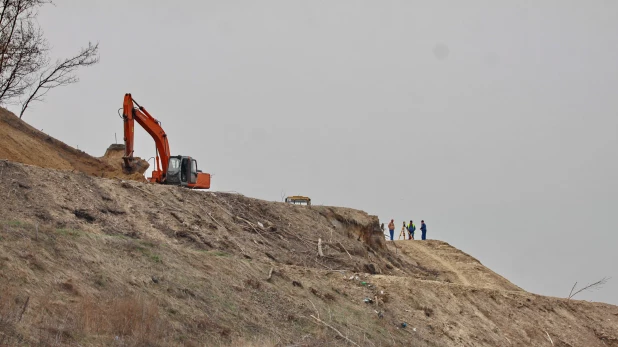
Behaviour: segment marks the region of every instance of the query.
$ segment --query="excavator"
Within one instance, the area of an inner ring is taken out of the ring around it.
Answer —
[[[133,155],[134,151],[134,125],[135,121],[145,129],[155,141],[156,147],[155,164],[156,166],[148,180],[154,183],[173,185],[196,189],[210,189],[211,175],[198,170],[196,160],[189,156],[171,156],[171,154],[167,136],[159,121],[152,117],[149,112],[135,101],[130,93],[126,93],[124,97],[122,118],[124,123],[124,138],[125,146],[123,158],[123,170],[127,173],[135,173],[138,169],[137,167],[138,163],[136,159]]]

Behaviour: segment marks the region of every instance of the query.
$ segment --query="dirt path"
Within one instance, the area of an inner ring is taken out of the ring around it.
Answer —
[[[414,251],[419,251],[425,254],[425,255],[441,265],[444,268],[450,272],[454,273],[458,278],[462,284],[470,286],[470,282],[465,275],[456,268],[448,261],[436,254],[436,249],[432,249],[431,251],[428,251],[427,248],[417,242],[412,242],[408,244],[416,250]]]
[[[521,291],[522,289],[498,274],[485,267],[478,260],[462,251],[444,242],[437,240],[427,240],[425,241],[395,241],[395,246],[401,250],[411,260],[426,268],[438,271],[443,275],[437,280],[448,281],[464,285],[478,287],[512,291]]]

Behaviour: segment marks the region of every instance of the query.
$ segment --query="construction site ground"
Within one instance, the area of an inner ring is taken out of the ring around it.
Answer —
[[[53,139],[48,141],[11,114],[3,114],[0,123],[0,296],[0,345],[115,346],[563,346],[618,346],[618,307],[608,304],[541,296],[527,292],[485,267],[473,257],[439,240],[386,242],[377,218],[361,211],[339,207],[293,205],[250,198],[237,194],[192,190],[143,182],[122,175],[117,166],[75,150]],[[31,153],[32,148],[59,153],[55,156],[38,157]],[[101,178],[101,172],[111,175]]]

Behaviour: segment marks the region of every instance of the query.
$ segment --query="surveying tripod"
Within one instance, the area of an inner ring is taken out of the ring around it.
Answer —
[[[405,223],[405,221],[404,220],[402,227],[402,228],[399,235],[398,240],[403,236],[404,241],[405,240],[407,239],[406,234],[407,229]]]

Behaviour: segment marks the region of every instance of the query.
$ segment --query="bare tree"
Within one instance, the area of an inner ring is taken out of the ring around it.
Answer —
[[[38,82],[32,90],[29,96],[22,105],[21,111],[19,116],[21,119],[31,101],[42,101],[44,96],[52,89],[58,87],[67,85],[78,82],[78,78],[74,74],[75,70],[80,67],[94,65],[99,61],[98,52],[98,43],[94,45],[90,42],[88,47],[81,49],[79,53],[73,57],[57,62],[52,66],[40,72]]]
[[[590,284],[574,292],[575,288],[576,288],[577,282],[575,282],[574,286],[573,286],[569,295],[567,299],[570,299],[577,294],[584,291],[589,290],[597,289],[601,288],[604,284],[606,284],[609,279],[605,277],[600,280],[596,282]]]
[[[25,93],[31,84],[31,75],[43,67],[46,62],[47,44],[40,29],[35,25],[36,9],[48,1],[42,0],[2,0],[2,8],[0,12],[0,102],[4,103],[12,101]]]
[[[20,119],[31,101],[39,101],[51,89],[73,83],[78,81],[74,74],[76,69],[82,66],[89,66],[98,62],[98,44],[89,44],[87,48],[80,50],[76,56],[62,60],[58,60],[55,64],[51,64],[48,44],[36,20],[39,8],[47,4],[52,4],[51,0],[0,0],[0,104],[22,104]]]

